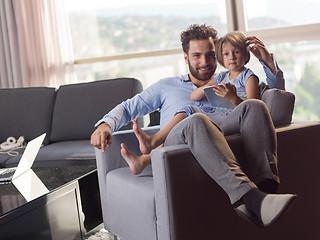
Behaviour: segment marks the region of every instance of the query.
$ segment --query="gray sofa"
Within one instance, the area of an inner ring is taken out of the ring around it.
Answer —
[[[35,167],[49,167],[53,166],[57,167],[79,165],[96,165],[94,149],[90,144],[90,137],[94,129],[95,122],[116,105],[142,91],[142,85],[137,79],[131,78],[120,78],[87,83],[63,85],[57,89],[53,88],[39,87],[7,89],[0,89],[0,107],[1,111],[0,126],[0,143],[5,142],[8,137],[12,136],[16,138],[23,136],[27,142],[43,133],[47,133],[43,146],[40,150],[34,164]],[[9,167],[16,166],[20,159],[23,148],[15,150],[20,153],[18,156],[12,156],[3,152],[0,155],[0,167]],[[124,126],[122,130],[129,129],[129,126]]]
[[[226,194],[203,170],[193,156],[186,145],[181,145],[158,148],[151,152],[152,166],[148,166],[140,175],[136,176],[131,173],[126,163],[120,155],[120,143],[124,143],[136,154],[140,154],[137,141],[132,131],[128,130],[114,133],[111,147],[104,153],[96,149],[98,175],[102,206],[104,224],[105,228],[123,240],[157,240],[232,239],[282,239],[320,239],[320,230],[316,223],[320,215],[320,195],[311,186],[320,180],[318,170],[320,150],[317,144],[320,134],[320,122],[306,121],[291,121],[294,102],[294,95],[280,90],[273,89],[264,91],[261,97],[268,107],[276,127],[278,143],[278,150],[279,168],[281,181],[279,192],[299,194],[296,202],[290,211],[277,222],[266,229],[261,229],[246,222],[237,215],[233,209]],[[226,136],[229,144],[236,156],[245,168],[245,158],[240,135]],[[159,130],[157,126],[144,129],[147,133],[152,134]]]

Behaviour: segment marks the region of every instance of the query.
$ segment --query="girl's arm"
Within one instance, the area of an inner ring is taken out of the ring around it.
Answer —
[[[248,79],[245,87],[246,89],[247,99],[259,99],[259,80],[257,76],[255,75],[251,75]]]
[[[190,95],[190,99],[193,101],[198,101],[202,99],[205,95],[203,88],[208,86],[206,85],[203,86],[198,88],[193,91],[192,92]]]
[[[190,99],[193,101],[198,101],[205,97],[205,94],[203,88],[215,85],[215,81],[213,77],[208,83],[200,87],[199,87],[193,91],[192,92],[190,95]]]

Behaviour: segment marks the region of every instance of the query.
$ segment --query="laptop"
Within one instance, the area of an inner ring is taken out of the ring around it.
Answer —
[[[0,183],[4,183],[13,181],[26,172],[31,168],[37,155],[46,135],[46,132],[38,137],[28,142],[28,143],[17,167],[12,168],[0,169]]]
[[[229,109],[233,109],[235,106],[229,101],[223,98],[216,95],[213,89],[213,86],[209,86],[211,87],[206,87],[203,89],[206,96],[210,104],[215,107],[221,107]]]

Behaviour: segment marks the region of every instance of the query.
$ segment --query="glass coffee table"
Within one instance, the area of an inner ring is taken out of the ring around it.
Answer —
[[[0,184],[0,227],[1,239],[30,239],[34,240],[39,239],[83,239],[85,234],[102,222],[101,207],[96,166],[72,166],[41,168],[32,168],[33,171],[47,188],[48,192],[29,201],[25,198],[13,183],[8,183]],[[31,181],[30,187],[35,185]],[[28,186],[26,186],[26,191],[28,192]]]

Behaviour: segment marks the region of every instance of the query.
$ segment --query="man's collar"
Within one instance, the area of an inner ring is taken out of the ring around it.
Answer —
[[[180,81],[186,82],[190,82],[191,81],[189,77],[189,74],[184,74],[186,75],[181,75],[180,79],[182,80]]]

